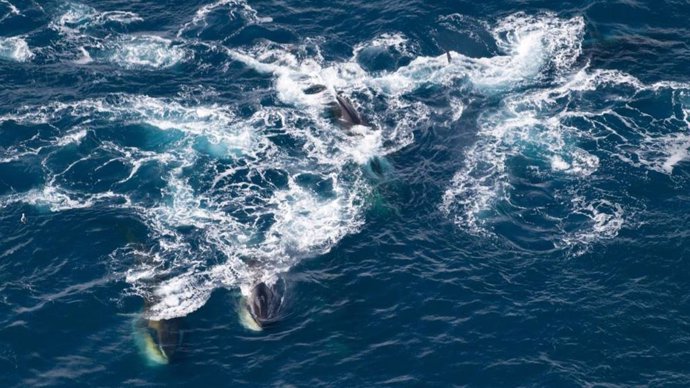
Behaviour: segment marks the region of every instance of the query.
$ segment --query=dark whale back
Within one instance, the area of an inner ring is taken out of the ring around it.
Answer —
[[[339,93],[336,93],[336,99],[338,106],[340,109],[340,120],[348,124],[353,125],[366,125],[364,121],[348,99],[344,96]]]

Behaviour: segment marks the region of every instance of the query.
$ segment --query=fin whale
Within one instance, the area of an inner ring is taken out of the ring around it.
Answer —
[[[248,297],[244,298],[242,308],[245,314],[244,321],[245,326],[253,330],[258,331],[276,324],[282,317],[284,302],[285,286],[283,281],[282,288],[278,281],[273,286],[264,282],[260,282],[253,287]]]
[[[355,108],[352,103],[341,91],[335,90],[335,100],[328,104],[328,107],[333,118],[341,127],[348,128],[354,125],[369,125],[360,113]],[[314,84],[302,90],[303,94],[312,95],[321,93],[329,89],[325,85],[319,84]]]
[[[349,129],[353,126],[358,125],[366,126],[372,129],[378,129],[365,120],[361,114],[356,110],[352,103],[341,90],[334,89],[335,95],[335,100],[328,103],[326,114],[330,114],[330,118],[342,129],[349,135],[357,134]],[[380,179],[385,175],[385,171],[390,169],[390,165],[381,157],[374,157],[369,162],[368,169],[374,179]],[[319,84],[314,84],[302,90],[306,94],[311,95],[321,93],[329,89],[325,85]],[[450,52],[446,51],[448,57],[450,62]]]
[[[339,121],[340,121],[348,125],[367,125],[361,116],[353,106],[349,99],[340,92],[336,91],[336,98],[337,106],[339,109]]]
[[[141,347],[147,358],[157,364],[168,364],[173,358],[177,352],[182,342],[181,318],[177,318],[158,320],[153,320],[141,318],[137,325],[140,337]]]
[[[183,342],[183,323],[184,319],[181,317],[166,319],[150,319],[150,309],[157,302],[155,297],[144,298],[143,311],[135,320],[133,324],[135,344],[138,345],[139,349],[150,364],[159,365],[167,364],[172,361],[177,354]],[[137,251],[137,257],[141,263],[145,263],[150,260],[150,256],[144,252],[143,247],[139,247],[142,249]],[[154,284],[161,280],[159,276],[155,276],[153,280]],[[132,240],[129,235],[127,240]]]

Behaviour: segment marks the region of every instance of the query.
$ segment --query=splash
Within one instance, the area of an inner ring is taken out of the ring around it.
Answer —
[[[6,38],[0,38],[0,59],[9,60],[19,62],[26,62],[32,59],[34,56],[27,43],[22,37],[10,37]]]

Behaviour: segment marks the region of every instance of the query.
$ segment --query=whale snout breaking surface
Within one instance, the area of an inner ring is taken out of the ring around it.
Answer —
[[[284,283],[280,284],[277,282],[271,285],[261,282],[252,288],[249,296],[243,299],[240,314],[241,320],[244,326],[251,330],[260,331],[278,322],[281,318],[284,304],[285,294],[285,287]]]

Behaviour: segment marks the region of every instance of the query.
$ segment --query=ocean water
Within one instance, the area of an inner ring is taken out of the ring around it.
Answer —
[[[683,1],[347,1],[50,1],[0,0],[0,386],[313,386],[690,386],[690,26],[690,4]],[[284,316],[276,325],[256,333],[241,322],[241,300],[259,282],[285,282]],[[183,335],[180,348],[167,365],[157,365],[142,347],[135,323],[143,317],[154,320],[180,318]],[[341,128],[327,113],[338,91],[347,96],[370,125]],[[327,87],[320,94],[309,91],[315,84]]]

